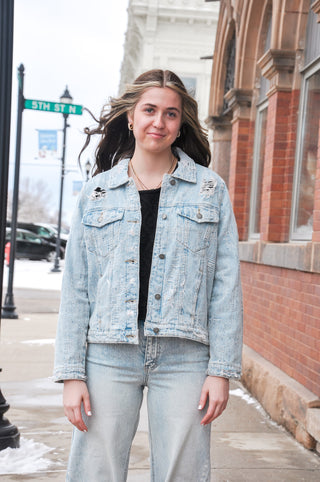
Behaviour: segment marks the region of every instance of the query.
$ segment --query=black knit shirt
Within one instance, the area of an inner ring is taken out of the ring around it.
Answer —
[[[155,237],[159,200],[161,188],[156,189],[139,191],[140,198],[142,219],[140,239],[140,279],[139,302],[139,309],[138,320],[145,320],[146,316],[148,295],[148,290],[151,267],[154,241]]]

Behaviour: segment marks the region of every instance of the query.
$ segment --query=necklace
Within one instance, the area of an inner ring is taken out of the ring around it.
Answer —
[[[150,190],[151,188],[148,187],[147,187],[139,177],[135,171],[132,162],[131,158],[129,164],[129,165],[131,169],[134,176],[140,185],[142,187],[146,190]],[[174,170],[177,162],[175,157],[173,157],[171,165],[168,171],[167,170],[167,174],[171,174]],[[156,187],[154,187],[151,189],[156,189],[160,187],[162,183],[162,178],[160,182]]]

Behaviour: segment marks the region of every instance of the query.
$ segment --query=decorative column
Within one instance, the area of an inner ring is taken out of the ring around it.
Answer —
[[[270,88],[267,94],[269,99],[266,135],[266,147],[262,191],[260,237],[261,241],[270,242],[286,242],[289,238],[290,211],[292,192],[292,187],[295,153],[297,121],[297,114],[300,91],[292,92],[293,73],[295,62],[295,51],[271,49],[257,62],[263,75],[270,80]]]
[[[212,116],[207,119],[206,123],[209,129],[212,129],[213,133],[212,144],[212,161],[210,166],[215,172],[221,176],[228,186],[229,182],[230,160],[232,131],[231,118],[230,114],[225,116]]]
[[[228,108],[233,111],[232,126],[231,153],[230,159],[229,182],[229,191],[238,227],[239,236],[240,240],[247,240],[250,193],[250,178],[252,158],[253,143],[252,136],[252,128],[250,119],[252,94],[251,90],[231,88],[224,96],[228,104]]]

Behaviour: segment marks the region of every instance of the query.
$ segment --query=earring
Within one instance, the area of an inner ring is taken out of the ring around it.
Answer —
[[[128,124],[128,129],[131,131],[133,131],[133,125],[130,121]]]
[[[180,129],[176,137],[179,138],[181,134]]]

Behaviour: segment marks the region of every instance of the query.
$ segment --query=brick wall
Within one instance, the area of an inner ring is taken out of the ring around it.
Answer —
[[[253,135],[254,127],[252,122],[248,119],[237,119],[232,126],[231,154],[230,158],[229,191],[238,227],[239,236],[240,240],[247,239],[248,233],[250,196],[251,182],[252,159],[253,143]]]
[[[300,91],[284,92],[278,91],[272,94],[269,99],[266,138],[266,145],[261,206],[261,223],[260,227],[261,237],[262,241],[280,242],[284,242],[288,241],[289,235],[289,228],[291,208],[292,186],[296,139],[297,117]]]
[[[320,275],[275,267],[243,262],[241,264],[244,301],[244,342],[257,352],[314,393],[320,397]]]

